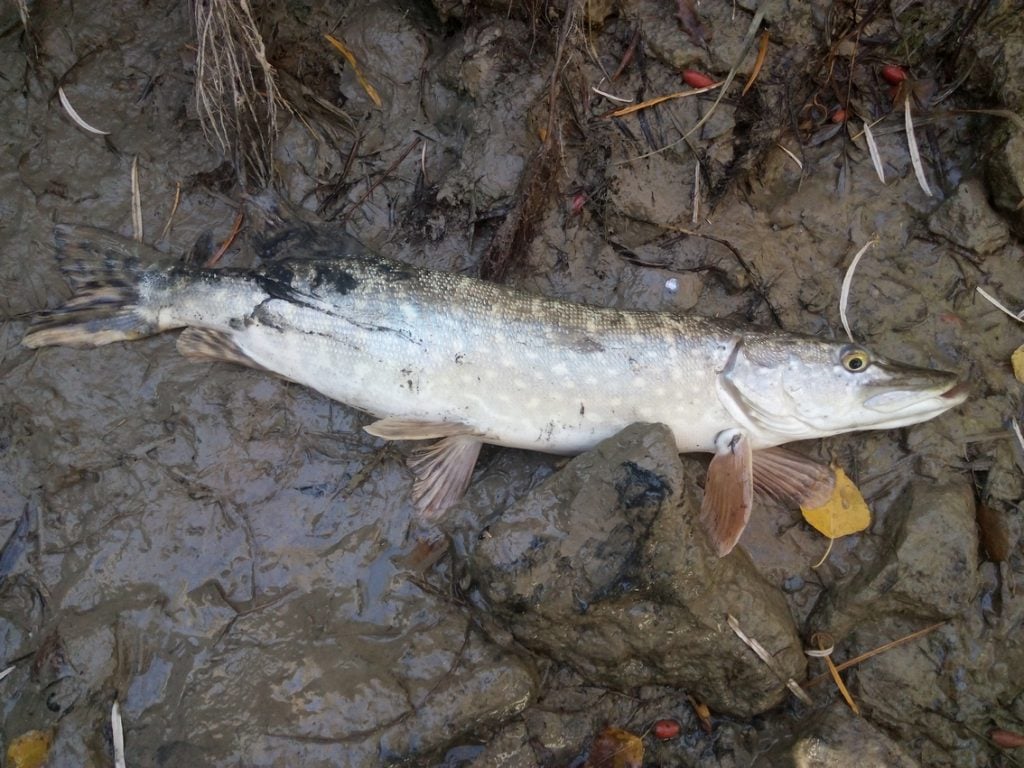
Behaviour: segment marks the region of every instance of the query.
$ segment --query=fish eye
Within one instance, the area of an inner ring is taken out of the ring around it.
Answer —
[[[846,370],[852,372],[860,372],[866,369],[869,364],[869,356],[864,350],[855,348],[844,351],[841,357],[841,363]]]

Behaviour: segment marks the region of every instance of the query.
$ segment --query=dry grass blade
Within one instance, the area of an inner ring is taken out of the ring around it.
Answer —
[[[27,34],[29,30],[29,19],[30,15],[28,7],[27,0],[15,0],[23,27]]]
[[[5,669],[0,672],[0,682],[4,679],[14,671],[16,665],[11,665]]]
[[[651,98],[639,103],[624,107],[607,114],[606,117],[621,117],[656,105],[670,100],[692,96],[701,94],[715,89],[721,87],[722,83],[718,82],[706,87],[677,92],[666,95]]]
[[[181,184],[179,181],[176,185],[176,190],[172,208],[168,216],[166,223],[161,232],[160,240],[163,240],[169,232],[175,215],[180,203],[181,195]]]
[[[353,52],[340,40],[329,34],[325,34],[324,37],[349,63],[357,80],[377,108],[382,108],[382,100],[374,86],[368,81],[359,65]]]
[[[768,52],[769,36],[768,31],[762,33],[758,54],[754,66],[748,79],[741,92],[741,96],[745,96],[757,79],[762,68]]]
[[[1015,313],[978,285],[976,291],[997,308],[1012,318],[1020,322],[1024,322],[1024,309],[1021,312]]]
[[[135,241],[141,243],[143,240],[143,222],[141,200],[141,194],[139,180],[138,157],[136,154],[133,159],[131,170],[131,188],[132,198],[131,205],[133,229],[133,236]]]
[[[885,644],[858,656],[836,665],[836,672],[840,672],[887,651],[923,636],[946,624],[946,621],[941,621],[898,639]],[[812,687],[831,678],[831,671],[818,676],[804,683],[804,688]]]
[[[115,700],[112,706],[111,713],[111,724],[114,755],[114,762],[115,768],[126,768],[125,753],[125,747],[123,729],[123,725],[118,702]]]
[[[105,131],[97,128],[86,122],[71,105],[64,91],[62,85],[58,90],[59,101],[71,119],[80,127],[88,132],[99,135],[109,135],[109,131]]]
[[[1024,118],[1017,114],[1009,110],[1001,109],[961,109],[953,111],[959,113],[969,113],[982,114],[1001,117],[1010,121],[1020,130],[1024,133]]]
[[[866,120],[863,125],[863,132],[868,148],[871,160],[881,183],[885,184],[884,170],[878,147],[873,134],[869,123]]]
[[[700,190],[701,168],[699,158],[695,163],[692,211],[691,221],[695,226],[699,220],[700,194]]]
[[[839,312],[842,325],[847,334],[850,341],[854,341],[847,317],[847,308],[853,275],[856,268],[867,249],[878,242],[877,239],[872,239],[865,244],[857,253],[851,262],[843,279],[841,288]]]
[[[225,151],[234,158],[240,172],[253,175],[260,187],[269,183],[272,177],[272,160],[277,131],[277,103],[281,100],[274,71],[267,58],[263,39],[256,25],[249,0],[193,0],[198,52],[196,68],[196,100],[201,122],[208,137],[212,135]]]
[[[906,131],[908,148],[915,174],[921,188],[929,197],[933,195],[926,178],[914,130],[911,106],[911,95],[908,93],[904,101],[904,105],[905,127]]]
[[[743,632],[736,618],[731,615],[727,615],[727,621],[730,627],[734,632],[769,668],[779,679],[783,679],[776,670],[770,653],[755,639],[750,637]],[[787,688],[805,704],[813,707],[813,702],[803,689],[791,678],[784,681]]]
[[[705,114],[683,137],[684,139],[696,132],[707,122],[714,113],[735,77],[739,67],[753,43],[767,10],[767,4],[761,4],[751,21],[744,39],[741,45],[740,53],[723,83],[718,97]]]
[[[1020,445],[1022,451],[1024,451],[1024,433],[1022,433],[1021,427],[1019,423],[1015,417],[1011,421],[1011,426],[1018,441]]]
[[[803,164],[799,157],[790,150],[781,144],[776,144],[776,146],[791,158],[796,164],[800,170],[803,170]]]

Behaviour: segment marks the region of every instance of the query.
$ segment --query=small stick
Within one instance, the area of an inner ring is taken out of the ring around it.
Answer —
[[[233,243],[240,231],[244,218],[244,212],[240,211],[237,215],[234,222],[233,227],[227,238],[213,255],[207,261],[204,265],[205,268],[210,268],[216,265]]]
[[[727,622],[734,632],[769,668],[781,681],[782,679],[775,668],[769,653],[757,640],[749,637],[740,629],[738,621],[731,615],[727,615]],[[794,679],[790,678],[784,683],[796,697],[809,706],[813,706],[813,702]]]
[[[741,92],[741,97],[746,95],[758,77],[763,66],[768,51],[769,37],[769,32],[763,31],[760,41],[758,53],[751,73]]]
[[[875,656],[911,641],[931,632],[947,622],[941,621],[912,633],[902,638],[892,641],[840,664],[836,665],[836,672],[840,672],[850,667],[858,664]],[[804,687],[809,688],[831,678],[831,673],[825,673],[804,682]]]
[[[702,94],[720,87],[723,82],[719,82],[708,86],[691,90],[678,92],[662,96],[652,98],[640,103],[619,109],[608,114],[606,117],[621,117],[656,105],[669,100]]]
[[[159,239],[162,240],[166,237],[170,230],[173,218],[179,206],[181,195],[181,183],[180,181],[176,183],[176,190],[172,208],[169,214],[166,222]]]
[[[131,204],[134,240],[140,244],[143,240],[143,224],[139,178],[138,161],[138,155],[134,155],[131,170],[131,177],[132,199]]]
[[[339,217],[340,221],[346,221],[370,196],[373,192],[398,166],[419,143],[421,140],[418,136],[402,153],[366,191],[360,198],[344,215]]]

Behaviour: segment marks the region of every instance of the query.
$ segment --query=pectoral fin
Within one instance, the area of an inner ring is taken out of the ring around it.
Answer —
[[[726,555],[734,548],[747,524],[751,511],[753,492],[753,461],[749,438],[737,430],[726,430],[716,438],[717,452],[710,462],[701,511],[701,518],[720,556]]]
[[[431,445],[414,451],[406,461],[416,478],[413,487],[412,498],[420,516],[426,519],[437,518],[460,499],[468,486],[482,443],[483,435],[467,425],[456,422],[431,422],[390,418],[384,418],[364,427],[365,431],[375,436],[392,440],[421,440],[441,438]]]
[[[799,454],[780,447],[776,447],[753,452],[753,482],[756,490],[779,500],[790,502],[800,507],[815,508],[824,505],[831,497],[835,484],[835,475],[831,468]]]

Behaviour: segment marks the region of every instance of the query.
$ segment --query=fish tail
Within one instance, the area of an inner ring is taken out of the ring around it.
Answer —
[[[96,347],[119,341],[137,339],[165,330],[156,322],[156,312],[148,311],[140,294],[140,287],[151,277],[162,275],[164,270],[155,265],[163,255],[156,250],[103,230],[77,225],[58,225],[54,232],[56,251],[61,269],[75,292],[63,306],[37,313],[22,341],[23,345],[32,348],[55,345],[79,347]]]

